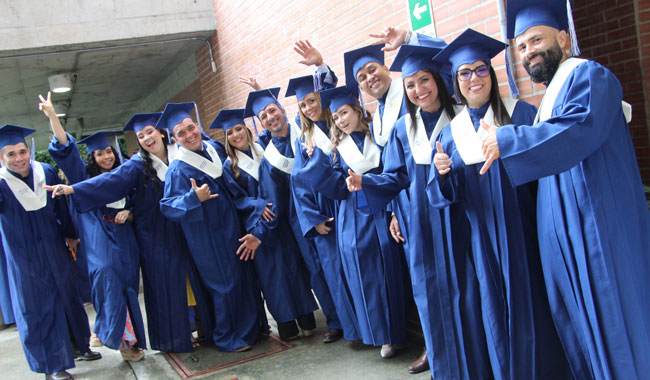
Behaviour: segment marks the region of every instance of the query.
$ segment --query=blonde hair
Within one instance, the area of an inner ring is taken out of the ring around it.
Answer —
[[[305,144],[312,146],[312,137],[314,136],[314,132],[315,122],[306,117],[302,111],[298,103],[299,116],[301,124],[301,132],[299,138],[300,139],[304,138]],[[334,124],[330,110],[327,108],[321,110],[321,117],[326,123],[328,128],[332,129],[331,128]],[[321,103],[320,96],[318,92],[314,92],[315,97],[318,103],[318,106],[321,107]]]
[[[344,132],[337,127],[333,121],[332,122],[330,128],[330,139],[332,143],[332,161],[334,162],[336,156],[336,152],[335,148],[339,145],[340,141],[346,136],[345,132]],[[363,117],[363,110],[359,104],[348,104],[358,115],[361,126],[367,137],[371,137],[370,130],[369,126],[372,119],[369,114],[365,117]]]
[[[228,136],[226,131],[225,135],[225,146],[227,155],[230,159],[231,163],[230,164],[235,179],[238,179],[240,175],[240,172],[238,164],[238,158],[236,152],[238,148],[231,146],[228,140]],[[251,151],[253,155],[258,155],[253,145],[252,133],[248,127],[244,126],[244,128],[246,131],[248,147]]]

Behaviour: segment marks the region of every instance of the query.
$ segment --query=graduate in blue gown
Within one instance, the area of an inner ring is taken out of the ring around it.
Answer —
[[[4,251],[4,249],[0,244],[0,310],[2,313],[3,320],[5,325],[9,325],[15,323],[8,281],[7,268],[7,263]]]
[[[403,189],[407,188],[410,202],[408,209],[409,226],[407,260],[411,277],[414,297],[420,317],[432,374],[435,379],[484,379],[490,376],[484,333],[480,319],[480,306],[469,244],[469,228],[462,207],[455,204],[442,210],[434,209],[426,197],[425,189],[432,158],[432,144],[440,130],[446,126],[456,113],[444,81],[431,58],[446,45],[441,40],[439,48],[403,45],[390,69],[402,71],[409,115],[400,118],[393,128],[383,152],[383,172],[379,174],[366,174],[362,176],[349,169],[346,181],[350,191],[362,190],[367,199],[367,207],[371,213],[380,212]]]
[[[292,170],[298,159],[294,154],[297,148],[296,142],[300,134],[300,129],[293,122],[289,122],[277,99],[279,88],[251,92],[247,101],[245,117],[257,116],[266,130],[270,131],[272,137],[264,152],[264,156],[260,164],[259,173],[260,182],[269,181],[274,184],[276,204],[271,207],[277,215],[279,209],[285,209],[289,212],[288,221],[292,229],[310,276],[310,284],[325,314],[328,331],[323,338],[325,343],[333,342],[341,337],[341,330],[347,330],[346,339],[357,340],[355,323],[351,319],[351,306],[348,294],[338,292],[343,288],[340,263],[334,240],[334,256],[329,246],[319,247],[312,235],[304,236],[301,220],[301,212],[294,197],[303,196],[312,206],[309,210],[313,211],[319,207],[312,188],[305,183],[299,196],[294,190],[294,180],[291,176]],[[311,88],[313,93],[313,79],[310,78]],[[282,199],[281,206],[277,199]],[[326,234],[327,227],[322,232]]]
[[[369,216],[359,211],[359,203],[366,205],[362,193],[352,193],[348,191],[345,181],[348,169],[352,168],[359,173],[381,173],[381,151],[370,136],[369,126],[370,120],[363,117],[364,113],[358,101],[358,89],[354,87],[340,87],[320,92],[322,107],[329,108],[336,126],[332,133],[332,144],[335,149],[328,156],[316,143],[306,167],[297,174],[312,185],[317,192],[340,202],[335,222],[337,241],[345,276],[353,302],[360,337],[365,344],[382,347],[381,356],[385,358],[392,357],[396,352],[395,345],[404,343],[406,322],[404,264],[401,251],[389,235],[388,224],[390,215],[384,211]]]
[[[120,200],[89,212],[80,212],[76,207],[74,200],[70,201],[76,208],[71,210],[76,225],[79,229],[80,241],[83,251],[87,255],[89,275],[92,282],[92,300],[97,313],[94,329],[97,336],[105,346],[114,349],[119,348],[124,360],[140,360],[144,355],[142,349],[146,348],[146,344],[143,321],[138,299],[139,281],[139,249],[130,221],[131,213],[127,206],[127,198]],[[98,132],[81,141],[86,144],[87,155],[85,163],[81,158],[75,139],[64,131],[52,105],[49,94],[47,100],[41,97],[40,107],[49,119],[54,136],[48,148],[49,153],[65,174],[70,183],[74,184],[115,168],[120,165],[117,148],[112,146],[108,136],[115,136],[114,132]],[[131,328],[125,328],[130,323],[135,334],[126,335],[127,339],[122,339]]]
[[[73,347],[77,348],[84,357],[95,354],[96,358],[102,357],[97,353],[92,353],[88,346],[90,331],[87,317],[71,273],[73,264],[71,254],[66,246],[66,238],[70,243],[77,238],[65,198],[61,197],[54,198],[42,187],[46,184],[55,185],[61,183],[56,170],[48,164],[30,160],[30,151],[25,143],[24,137],[36,131],[30,129],[6,124],[0,130],[0,154],[3,166],[0,170],[0,227],[6,260],[9,286],[12,299],[16,324],[28,364],[32,371],[47,374],[48,378],[59,379],[73,379],[65,370],[74,367]]]
[[[225,173],[213,140],[203,142],[201,138],[201,127],[194,122],[189,114],[195,107],[195,103],[171,103],[166,105],[163,114],[157,124],[157,129],[165,128],[170,131],[175,141],[180,145],[178,154],[170,164],[165,177],[164,195],[159,204],[164,216],[181,224],[190,251],[213,306],[214,327],[210,333],[217,348],[221,351],[242,351],[250,349],[256,342],[259,334],[267,331],[267,324],[260,295],[256,285],[252,264],[246,260],[252,257],[260,242],[251,234],[244,235],[233,197],[229,192],[226,178],[229,174]]]
[[[316,326],[313,311],[318,308],[309,284],[308,273],[290,225],[290,207],[288,194],[281,193],[282,188],[270,176],[259,178],[259,168],[264,151],[262,147],[253,142],[252,134],[243,121],[244,109],[221,110],[209,128],[222,128],[226,137],[226,150],[229,158],[224,165],[224,170],[230,175],[225,178],[232,181],[227,184],[235,199],[235,204],[245,225],[246,230],[262,241],[257,250],[253,262],[267,308],[277,323],[280,339],[287,340],[295,338],[299,335],[298,324],[306,337],[311,335]]]
[[[63,188],[65,194],[71,193],[78,211],[88,212],[129,195],[133,197],[134,205],[133,209],[135,232],[140,249],[145,305],[147,312],[148,329],[151,348],[165,352],[193,352],[186,283],[188,279],[201,316],[200,320],[207,330],[211,330],[211,308],[204,299],[202,287],[192,260],[180,224],[163,217],[159,207],[159,202],[163,195],[164,183],[167,168],[176,151],[176,147],[168,143],[166,132],[155,128],[161,113],[134,114],[123,130],[135,132],[140,152],[112,171]],[[209,342],[212,336],[207,336]]]
[[[495,163],[487,175],[478,174],[484,161],[480,140],[480,119],[491,125],[532,122],[537,111],[535,107],[522,101],[500,98],[496,76],[490,60],[508,45],[468,28],[435,57],[436,61],[447,66],[453,76],[456,95],[465,106],[439,135],[427,190],[430,200],[435,207],[443,208],[457,202],[463,203],[471,228],[474,260],[479,279],[483,320],[494,379],[569,379],[571,375],[552,321],[541,271],[534,224],[525,225],[526,214],[534,212],[535,202],[526,193],[534,193],[535,181],[515,189],[499,161]],[[526,232],[525,227],[534,229]]]
[[[518,185],[538,179],[537,217],[541,259],[554,321],[576,379],[647,379],[650,373],[650,284],[650,219],[622,101],[622,89],[618,80],[608,69],[593,61],[571,58],[567,51],[572,45],[568,32],[566,1],[537,2],[508,1],[508,37],[514,38],[525,67],[533,81],[546,84],[547,89],[534,123],[513,124],[490,130],[483,143],[483,153],[487,160],[482,172],[492,170],[491,164],[498,158],[513,184]]]

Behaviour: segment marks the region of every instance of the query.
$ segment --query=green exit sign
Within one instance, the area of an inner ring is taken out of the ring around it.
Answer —
[[[408,4],[409,15],[411,23],[412,30],[417,31],[421,29],[429,26],[433,24],[432,12],[429,0],[407,0]]]

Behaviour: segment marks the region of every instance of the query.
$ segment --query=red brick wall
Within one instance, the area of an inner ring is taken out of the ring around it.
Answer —
[[[382,3],[356,0],[337,0],[317,2],[278,0],[270,2],[213,0],[217,32],[210,40],[217,65],[217,73],[211,73],[207,48],[201,47],[196,54],[200,80],[181,93],[199,104],[203,125],[207,126],[222,108],[243,108],[250,88],[237,80],[240,75],[254,75],[263,87],[281,86],[280,101],[292,117],[297,111],[295,98],[283,98],[289,78],[312,73],[313,69],[298,63],[300,56],[292,50],[294,42],[301,39],[307,39],[320,50],[325,60],[339,76],[340,84],[345,82],[343,71],[343,52],[371,43],[368,33],[377,32],[388,26],[409,28],[406,0],[395,0]],[[634,106],[634,120],[631,126],[644,181],[650,184],[650,149],[648,145],[648,127],[646,123],[645,98],[650,90],[650,60],[646,66],[645,83],[640,80],[640,66],[637,49],[633,0],[574,0],[574,9],[580,42],[585,57],[595,59],[609,67],[618,75],[624,85],[626,100]],[[448,42],[469,27],[498,39],[501,37],[496,0],[432,0],[437,35]],[[537,106],[544,92],[544,86],[532,83],[515,53],[517,83],[523,99]],[[650,57],[650,0],[637,0],[639,11],[643,56]],[[505,72],[504,57],[502,52],[493,61],[503,96],[510,96]],[[386,62],[389,67],[396,53],[386,53]]]
[[[377,32],[388,26],[408,28],[406,1],[391,1],[379,6],[376,2],[354,0],[323,2],[317,7],[311,2],[282,0],[271,2],[238,2],[213,0],[217,27],[217,33],[211,39],[218,70],[216,74],[211,72],[206,48],[200,48],[197,54],[202,95],[205,100],[204,113],[211,119],[223,108],[243,107],[249,90],[248,86],[238,83],[237,78],[241,75],[254,75],[263,87],[281,86],[283,94],[290,77],[310,74],[314,70],[298,63],[300,56],[292,50],[294,42],[300,39],[307,39],[320,50],[325,60],[339,76],[341,85],[345,80],[343,73],[343,52],[366,45],[372,41],[368,33]],[[500,39],[496,0],[432,1],[438,36],[449,41],[469,27]],[[519,86],[523,97],[534,104],[538,103],[543,88],[533,86],[523,69],[519,68]],[[496,66],[503,96],[509,96],[502,53],[493,62]],[[284,99],[282,95],[280,99],[291,116],[297,112],[295,98]],[[386,54],[386,62],[389,67],[396,52]]]
[[[623,87],[624,99],[633,106],[633,117],[630,128],[644,184],[650,184],[650,154],[649,127],[647,115],[650,69],[647,65],[650,61],[650,0],[616,0],[600,1],[586,0],[573,0],[574,19],[582,57],[595,60],[609,68],[617,76]],[[647,60],[642,64],[643,57]]]

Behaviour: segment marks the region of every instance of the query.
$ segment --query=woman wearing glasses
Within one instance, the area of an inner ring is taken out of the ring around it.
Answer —
[[[482,316],[494,379],[526,379],[567,378],[567,367],[552,324],[540,268],[535,221],[535,183],[530,183],[515,189],[500,162],[484,175],[479,174],[484,160],[481,147],[482,135],[489,129],[508,124],[532,124],[536,111],[535,107],[525,102],[500,98],[497,79],[490,60],[504,49],[507,45],[475,31],[468,29],[433,59],[443,65],[451,65],[455,93],[465,107],[438,136],[427,192],[434,206],[440,209],[455,203],[463,203],[471,228],[472,252],[479,282]]]

